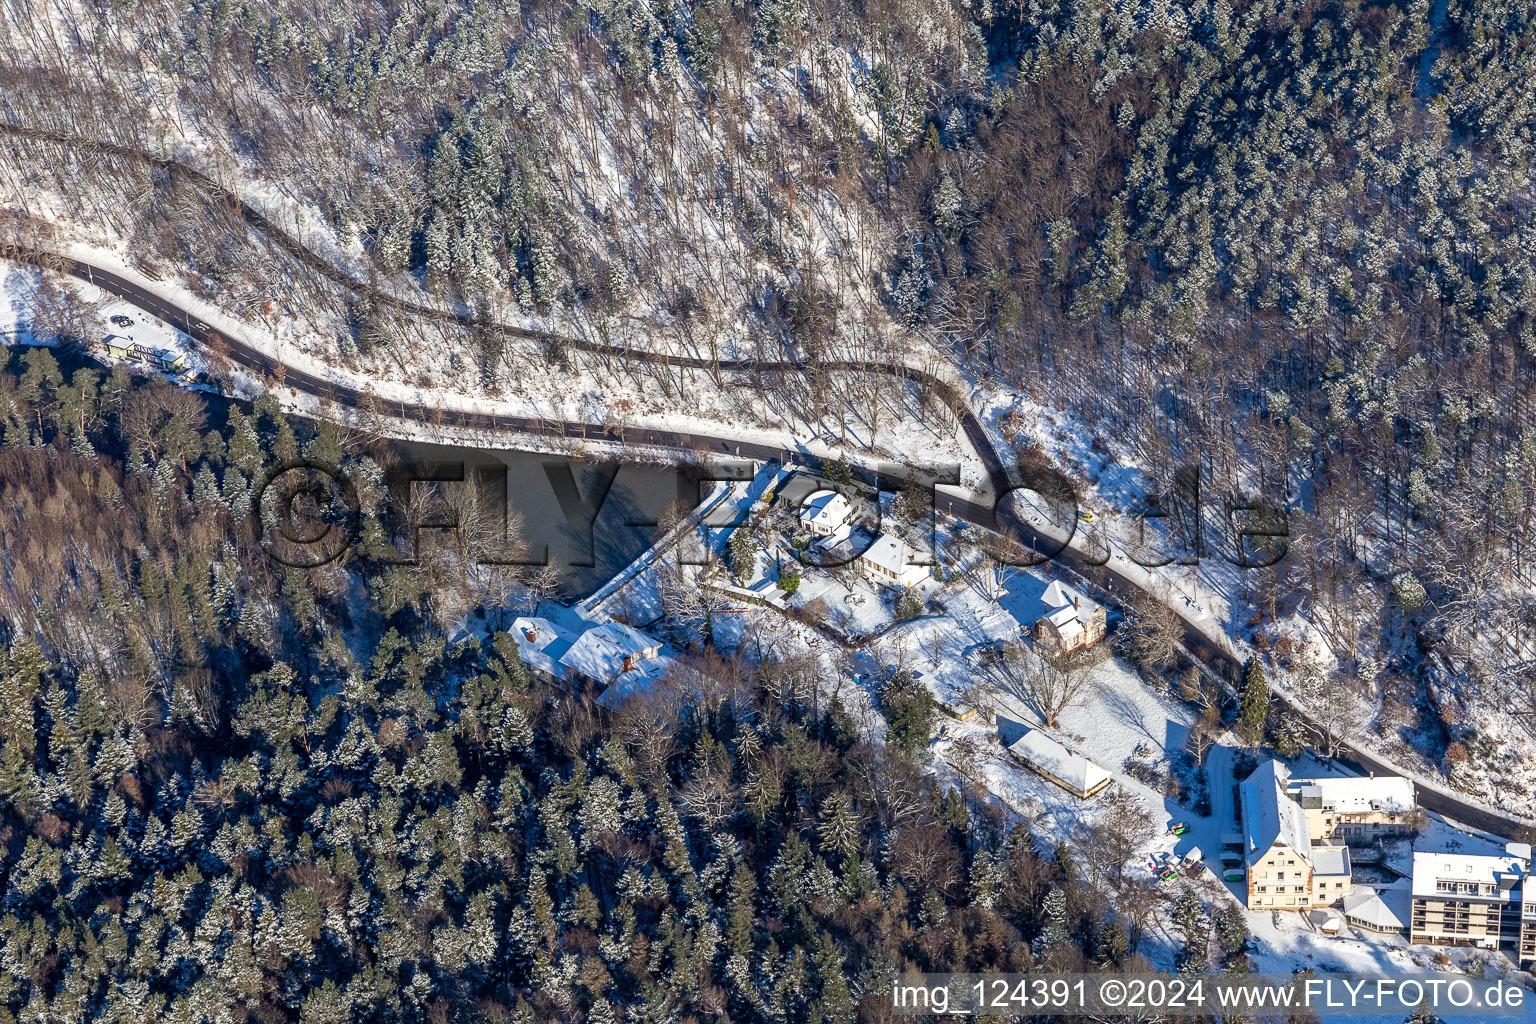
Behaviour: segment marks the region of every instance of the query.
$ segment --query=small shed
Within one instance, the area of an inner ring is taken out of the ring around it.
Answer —
[[[1342,930],[1344,923],[1336,911],[1326,909],[1310,910],[1307,914],[1307,919],[1316,930],[1325,935],[1336,935]]]

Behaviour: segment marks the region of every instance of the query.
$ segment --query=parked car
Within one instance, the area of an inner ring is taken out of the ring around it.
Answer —
[[[120,314],[109,317],[111,323],[116,326],[122,328],[126,328],[132,326],[134,322],[130,317]]]

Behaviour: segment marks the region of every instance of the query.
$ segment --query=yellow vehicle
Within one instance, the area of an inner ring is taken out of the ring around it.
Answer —
[[[1090,523],[1094,522],[1094,516],[1091,511],[1081,510],[1077,512],[1077,517],[1081,522]]]

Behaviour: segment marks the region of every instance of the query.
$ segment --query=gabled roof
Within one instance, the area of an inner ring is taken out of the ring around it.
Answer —
[[[1101,606],[1077,590],[1058,580],[1052,580],[1045,589],[1040,599],[1046,609],[1043,618],[1049,621],[1063,639],[1075,637],[1083,628],[1081,624]]]
[[[1046,617],[1051,622],[1059,627],[1068,625],[1078,620],[1078,611],[1070,605],[1054,608]]]
[[[527,616],[514,619],[513,631],[522,661],[558,679],[568,679],[573,672],[602,683],[609,683],[659,652],[661,642],[625,624],[616,622],[593,623],[569,614],[563,623],[551,618]],[[631,659],[626,669],[625,658]]]
[[[907,555],[907,548],[904,542],[894,535],[882,532],[878,534],[868,548],[862,553],[861,558],[882,568],[894,575],[901,575],[906,567]]]
[[[576,639],[576,635],[562,626],[547,618],[526,616],[514,619],[512,632],[517,643],[519,658],[528,664],[558,678],[564,678],[565,674],[561,661]]]
[[[1410,779],[1392,776],[1376,777],[1330,777],[1290,780],[1287,787],[1303,801],[1317,800],[1321,809],[1344,813],[1369,813],[1373,812],[1402,813],[1411,812],[1415,806],[1414,784]]]
[[[1082,793],[1090,792],[1112,778],[1109,773],[1085,757],[1071,753],[1066,747],[1038,730],[1030,730],[1008,748],[1011,753]]]
[[[627,698],[634,694],[648,690],[671,668],[674,662],[670,656],[664,655],[640,663],[629,671],[621,674],[605,689],[598,699],[600,705],[612,711],[618,710]]]
[[[659,647],[659,642],[622,623],[609,622],[591,627],[579,635],[560,659],[561,663],[570,669],[593,680],[608,683],[626,670],[625,659],[640,660],[641,656]]]
[[[837,527],[846,522],[852,510],[851,504],[845,496],[833,490],[825,489],[811,493],[801,507],[799,517],[801,521],[825,527]]]
[[[1084,632],[1085,628],[1080,620],[1068,610],[1068,617],[1061,619],[1053,616],[1048,619],[1052,624],[1058,636],[1064,641],[1073,640],[1080,634]]]
[[[1331,933],[1343,928],[1344,922],[1336,912],[1330,908],[1320,908],[1307,911],[1307,918],[1322,931]]]
[[[1277,761],[1271,759],[1258,767],[1240,786],[1241,808],[1247,862],[1251,867],[1278,844],[1294,850],[1302,859],[1311,864],[1311,838],[1304,811],[1286,795],[1284,770]]]

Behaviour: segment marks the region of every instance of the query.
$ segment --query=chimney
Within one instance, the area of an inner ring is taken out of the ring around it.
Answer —
[[[1072,598],[1072,602],[1074,610],[1078,610],[1079,606],[1079,600],[1078,596],[1074,593]]]

